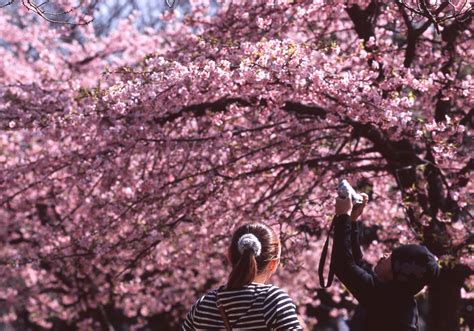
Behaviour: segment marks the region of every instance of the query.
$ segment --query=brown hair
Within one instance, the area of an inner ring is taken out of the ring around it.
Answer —
[[[254,280],[255,276],[263,270],[271,260],[278,257],[280,242],[278,237],[274,231],[267,225],[260,223],[249,223],[237,228],[233,235],[229,250],[229,256],[232,266],[232,270],[229,276],[227,284],[227,289],[237,289],[249,284]],[[238,247],[239,239],[246,234],[253,234],[260,241],[261,247],[261,253],[256,257],[254,251],[251,247],[245,248],[241,254]]]

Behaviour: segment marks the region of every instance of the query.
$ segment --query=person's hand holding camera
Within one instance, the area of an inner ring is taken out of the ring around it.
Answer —
[[[361,215],[362,215],[364,209],[368,202],[368,200],[369,198],[367,194],[363,193],[359,195],[361,195],[363,199],[363,200],[362,204],[359,204],[355,206],[352,209],[352,211],[350,215],[353,222],[356,222],[360,216]]]
[[[351,215],[352,209],[352,200],[350,195],[348,195],[348,197],[344,199],[338,198],[336,198],[336,202],[335,207],[336,216],[342,215],[344,214]]]

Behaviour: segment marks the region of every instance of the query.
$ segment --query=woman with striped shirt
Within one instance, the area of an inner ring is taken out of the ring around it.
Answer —
[[[228,255],[232,268],[227,284],[206,294],[194,304],[182,325],[182,330],[286,330],[302,330],[296,312],[296,306],[286,292],[275,286],[266,284],[271,275],[276,271],[280,260],[281,247],[280,242],[275,232],[269,227],[260,223],[252,223],[241,226],[235,231],[229,248]]]

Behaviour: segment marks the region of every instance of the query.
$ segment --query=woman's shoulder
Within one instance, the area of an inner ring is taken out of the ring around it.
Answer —
[[[215,302],[219,298],[224,298],[233,296],[245,292],[253,293],[253,294],[269,296],[270,295],[283,295],[288,296],[287,292],[283,289],[275,285],[271,284],[252,283],[239,289],[227,290],[225,284],[217,288],[210,290],[199,298],[198,302],[206,301],[210,301]]]
[[[288,295],[287,291],[282,288],[279,287],[275,285],[269,284],[268,291],[269,294],[283,294]]]
[[[293,301],[289,296],[286,290],[274,285],[270,285],[268,289],[266,295],[265,301],[268,302],[277,302],[286,301],[293,302]]]
[[[214,289],[210,290],[199,298],[197,302],[198,304],[202,302],[215,302],[217,299],[217,297],[219,289]]]

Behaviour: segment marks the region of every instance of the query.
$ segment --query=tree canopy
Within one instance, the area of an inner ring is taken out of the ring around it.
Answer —
[[[474,53],[472,7],[467,1],[295,1],[289,0],[217,1],[191,0],[164,9],[156,16],[160,23],[133,24],[142,17],[138,11],[125,18],[107,11],[117,27],[87,24],[94,16],[94,2],[73,5],[59,0],[53,9],[62,16],[54,21],[43,7],[27,0],[0,10],[0,243],[0,321],[19,324],[19,320],[44,328],[113,329],[122,322],[134,328],[177,325],[199,295],[225,281],[228,273],[226,254],[231,232],[243,222],[262,221],[277,229],[283,242],[282,265],[274,281],[289,291],[309,325],[319,322],[314,311],[329,294],[334,305],[330,316],[347,315],[353,307],[352,299],[338,284],[325,292],[320,289],[316,268],[332,215],[334,191],[339,180],[346,177],[360,191],[370,194],[369,209],[364,217],[366,257],[370,262],[399,243],[420,242],[437,255],[443,268],[440,280],[429,289],[430,311],[428,325],[454,330],[459,327],[461,295],[472,299],[473,195],[472,170],[473,78]],[[439,315],[445,302],[453,305]]]

